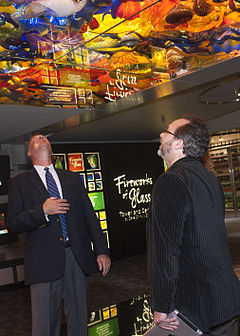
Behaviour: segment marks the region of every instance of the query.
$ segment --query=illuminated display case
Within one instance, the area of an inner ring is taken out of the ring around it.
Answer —
[[[224,191],[226,211],[230,211],[233,212],[238,213],[240,208],[240,146],[232,146],[228,147],[223,147],[219,149],[211,150],[210,153],[214,166],[214,171],[216,175],[221,183]]]

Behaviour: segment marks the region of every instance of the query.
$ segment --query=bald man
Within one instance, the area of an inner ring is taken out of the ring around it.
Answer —
[[[110,266],[110,260],[106,240],[79,175],[69,171],[55,169],[51,161],[52,151],[51,145],[46,137],[40,134],[36,134],[29,141],[28,156],[32,159],[33,169],[15,177],[10,181],[9,189],[8,228],[11,232],[25,233],[24,269],[25,267],[25,283],[30,285],[31,291],[32,315],[32,336],[60,336],[62,305],[64,299],[64,309],[67,322],[68,336],[87,336],[87,330],[88,274],[100,270],[104,276],[108,273]],[[94,250],[93,252],[91,243],[93,243]]]

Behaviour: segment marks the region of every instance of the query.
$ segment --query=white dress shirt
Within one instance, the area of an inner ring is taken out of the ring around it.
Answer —
[[[48,165],[50,166],[43,167],[45,166],[34,165],[34,167],[38,173],[40,177],[46,188],[47,189],[46,175],[46,171],[45,168],[48,167],[57,185],[59,192],[61,198],[63,198],[62,189],[60,181],[58,176],[53,166],[53,164]]]

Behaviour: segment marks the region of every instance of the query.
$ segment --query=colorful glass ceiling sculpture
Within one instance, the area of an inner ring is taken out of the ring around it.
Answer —
[[[41,106],[56,106],[71,107],[93,106],[126,97],[142,90],[224,60],[239,56],[240,42],[240,0],[120,0],[0,0],[0,103],[19,104],[31,104]]]

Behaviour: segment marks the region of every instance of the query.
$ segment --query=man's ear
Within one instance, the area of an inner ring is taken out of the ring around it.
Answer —
[[[30,159],[31,155],[31,152],[29,151],[28,150],[27,155]]]
[[[174,144],[174,149],[179,150],[179,149],[183,149],[184,144],[182,139],[177,138],[174,142],[173,146]]]

